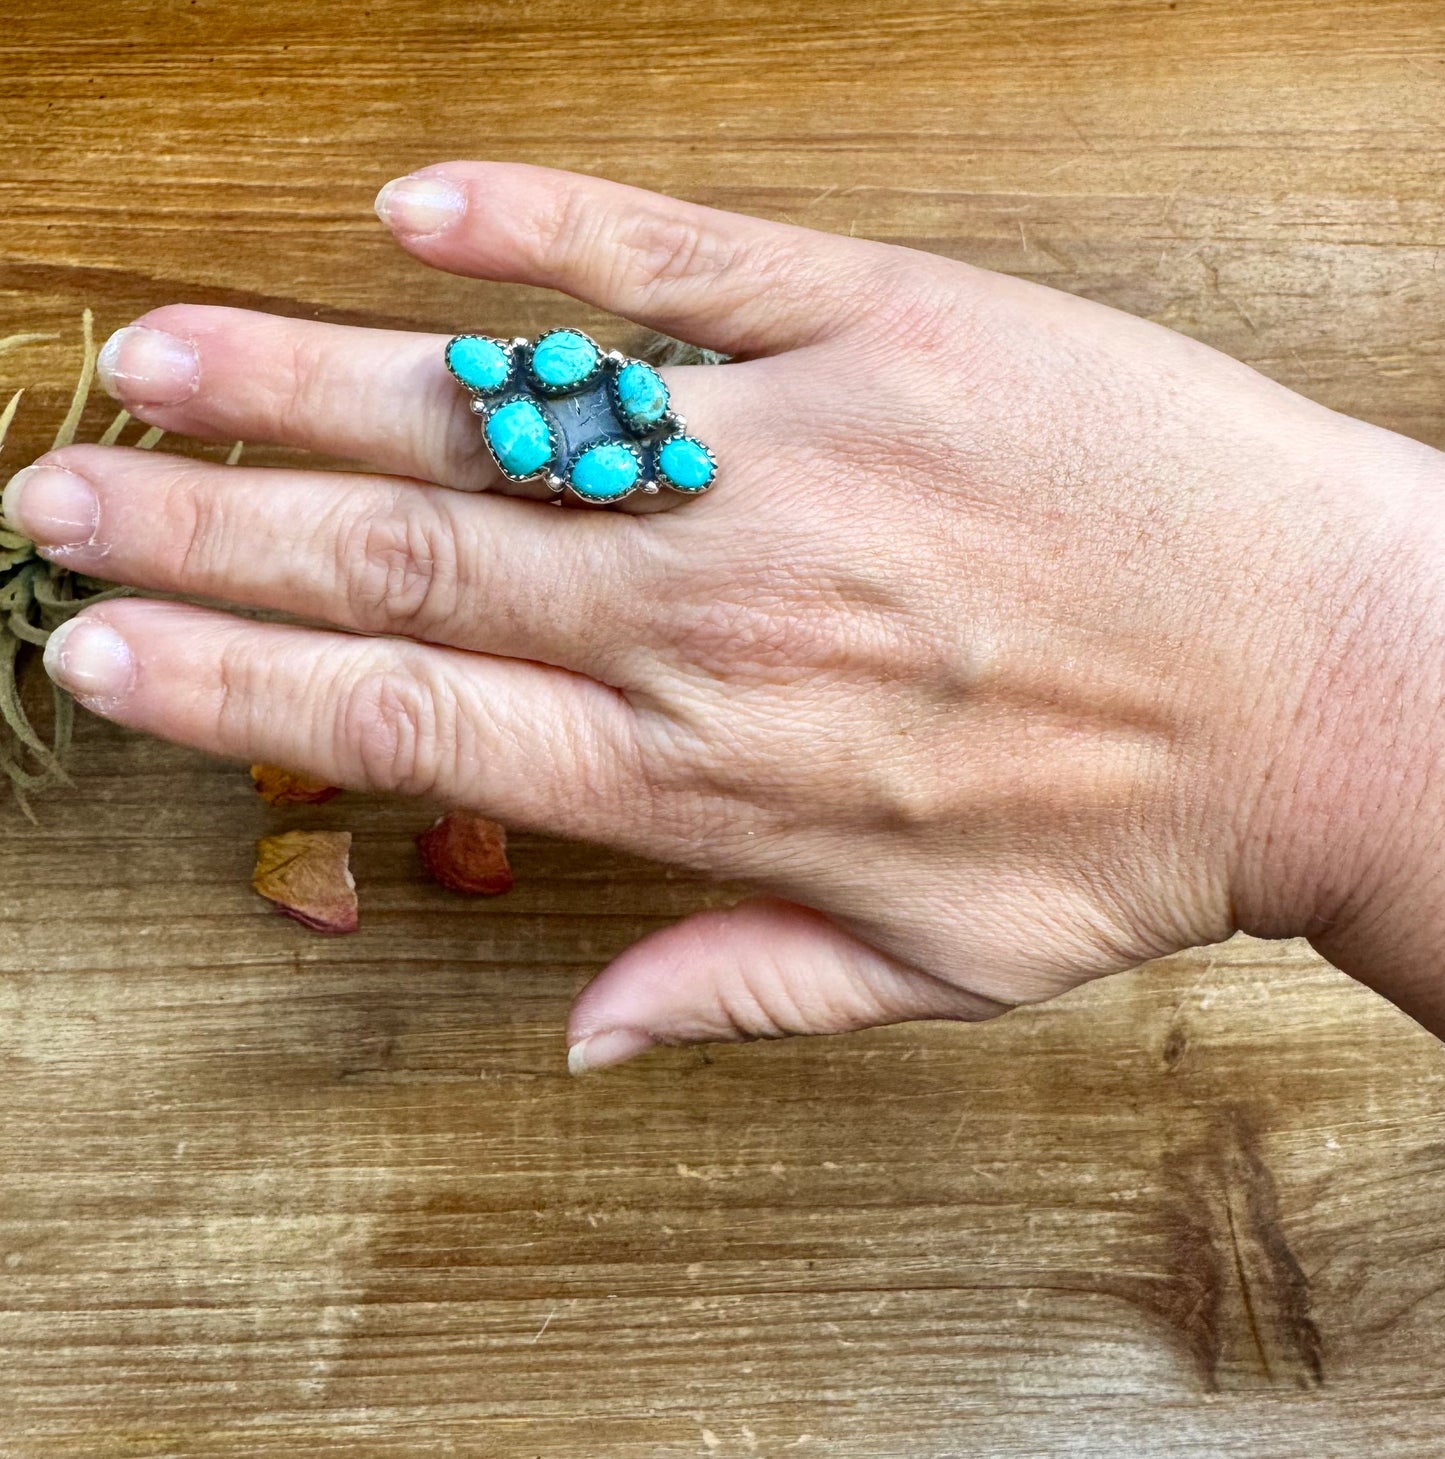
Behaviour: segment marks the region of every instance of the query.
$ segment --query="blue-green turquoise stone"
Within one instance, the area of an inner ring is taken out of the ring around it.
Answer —
[[[615,381],[615,395],[619,413],[628,428],[641,432],[649,430],[661,422],[669,406],[668,390],[660,375],[649,365],[640,361],[630,361],[618,371]]]
[[[481,394],[493,393],[504,388],[511,372],[511,360],[507,351],[493,340],[475,336],[461,336],[452,340],[447,347],[447,365],[465,386]]]
[[[563,328],[544,335],[535,345],[531,357],[531,370],[535,380],[548,392],[560,392],[570,390],[590,378],[600,365],[600,351],[593,341],[578,331]]]
[[[485,424],[485,434],[489,445],[502,469],[514,477],[530,476],[551,465],[555,456],[555,449],[550,429],[541,409],[534,401],[520,398],[505,402],[490,413]]]
[[[569,483],[579,495],[591,501],[603,502],[616,500],[630,492],[640,481],[641,465],[633,449],[619,442],[603,441],[588,448],[575,459],[569,471]]]
[[[689,436],[676,436],[665,441],[657,452],[657,466],[660,474],[668,484],[682,491],[702,491],[711,484],[715,471],[713,460],[702,443]]]

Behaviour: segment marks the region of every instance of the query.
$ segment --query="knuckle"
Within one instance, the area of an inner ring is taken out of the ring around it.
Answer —
[[[797,564],[765,559],[749,564],[732,559],[721,569],[691,578],[666,603],[669,648],[683,664],[720,680],[793,684],[799,675],[857,671],[887,662],[897,651],[896,634],[888,629],[900,606],[868,570],[820,574],[803,562]]]
[[[550,273],[564,272],[579,261],[589,259],[599,234],[599,210],[587,187],[575,185],[559,187],[550,198],[550,205],[529,217],[524,241],[536,264]]]
[[[337,731],[343,762],[353,764],[365,785],[415,796],[429,796],[450,779],[450,770],[456,757],[456,711],[434,685],[403,669],[392,667],[366,671],[341,695]]]
[[[814,615],[775,609],[764,602],[716,598],[680,612],[674,622],[676,645],[687,663],[709,675],[730,680],[770,678],[777,673],[788,679],[828,655],[833,646],[827,626]]]
[[[268,700],[258,689],[258,660],[241,637],[236,636],[223,643],[217,661],[217,693],[216,720],[220,744],[249,754],[257,713],[264,713]]]
[[[325,419],[334,409],[333,391],[328,379],[335,373],[335,359],[328,360],[327,336],[308,329],[296,329],[289,332],[289,350],[285,369],[275,372],[276,396],[272,404],[280,437],[285,440],[298,435],[303,439],[311,435],[316,419]]]
[[[620,219],[615,230],[621,284],[629,291],[648,296],[676,282],[705,282],[736,270],[743,261],[744,246],[689,217],[645,212]]]
[[[851,256],[850,268],[838,281],[839,290],[849,301],[850,328],[862,345],[883,352],[896,351],[900,339],[907,341],[911,354],[924,361],[930,370],[937,369],[936,356],[955,357],[962,341],[975,344],[983,297],[970,269],[951,263],[940,269],[940,260],[891,247],[862,249]]]
[[[173,470],[163,486],[164,519],[175,544],[175,576],[177,582],[189,588],[200,589],[213,582],[224,579],[232,542],[232,534],[221,495],[197,487],[189,472],[183,468]]]
[[[550,208],[534,218],[528,242],[538,260],[547,264],[553,273],[601,258],[615,288],[646,297],[672,283],[711,279],[733,270],[743,262],[743,244],[687,214],[624,206],[620,209],[599,203],[593,189],[571,186],[557,192]]]
[[[449,622],[455,613],[458,593],[458,565],[454,538],[416,501],[380,512],[357,515],[335,535],[336,565],[353,621],[360,627],[403,632],[419,638]]]

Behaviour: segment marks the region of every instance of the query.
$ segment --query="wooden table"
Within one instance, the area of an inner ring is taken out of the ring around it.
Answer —
[[[42,802],[38,827],[0,810],[0,1454],[7,1459],[630,1456],[1433,1456],[1445,1452],[1445,1056],[1432,1038],[1297,946],[1237,941],[1157,965],[986,1027],[921,1026],[811,1043],[668,1053],[581,1083],[565,1076],[560,1035],[567,1001],[614,951],[718,892],[651,866],[541,839],[518,839],[512,896],[464,903],[419,880],[410,838],[426,815],[403,802],[345,797],[313,812],[267,813],[240,770],[86,721],[74,790]],[[553,298],[430,275],[393,248],[369,212],[379,182],[429,160],[487,154],[595,171],[712,203],[939,251],[1102,299],[1201,337],[1326,403],[1444,445],[1445,63],[1442,0],[1172,0],[633,4],[268,0],[9,0],[0,27],[0,326],[61,336],[0,359],[0,388],[32,383],[3,462],[12,471],[48,444],[74,373],[82,305],[105,331],[177,297],[384,325],[528,333],[559,316]],[[364,930],[328,941],[270,914],[247,888],[254,837],[289,823],[354,829]],[[631,329],[567,306],[564,315],[624,345]]]

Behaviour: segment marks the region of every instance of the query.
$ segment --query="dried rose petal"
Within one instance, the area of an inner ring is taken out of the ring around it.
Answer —
[[[338,794],[342,788],[328,784],[321,779],[273,765],[258,764],[250,766],[250,774],[257,791],[266,802],[273,806],[284,806],[325,803]]]
[[[278,911],[315,930],[327,933],[352,933],[358,929],[359,915],[354,880],[348,864],[351,839],[350,832],[296,830],[259,839],[252,887],[262,896],[275,903]]]
[[[497,896],[510,891],[515,883],[506,854],[506,831],[500,824],[465,810],[454,810],[441,817],[427,830],[415,837],[426,870],[437,882],[451,890],[474,895]]]

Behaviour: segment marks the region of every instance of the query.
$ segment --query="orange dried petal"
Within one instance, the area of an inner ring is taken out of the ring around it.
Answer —
[[[273,765],[258,764],[250,766],[250,774],[257,791],[266,802],[273,806],[284,806],[325,803],[338,794],[341,788],[330,784],[321,779]]]
[[[276,906],[276,910],[321,933],[355,933],[360,922],[354,879],[349,868],[350,832],[296,830],[259,839],[252,887]]]
[[[426,870],[437,882],[451,890],[472,895],[497,896],[510,891],[515,883],[506,853],[506,831],[500,824],[465,810],[454,810],[442,816],[427,830],[415,838]]]

